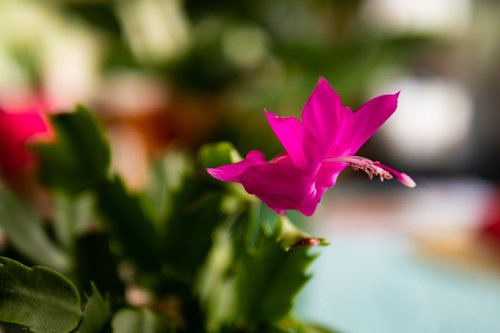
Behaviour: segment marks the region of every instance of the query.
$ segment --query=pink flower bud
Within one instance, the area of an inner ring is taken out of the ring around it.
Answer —
[[[0,170],[4,177],[8,179],[24,173],[34,168],[36,164],[36,157],[28,148],[29,143],[40,141],[49,141],[54,139],[54,133],[45,113],[44,103],[39,98],[28,98],[20,103],[0,103]]]

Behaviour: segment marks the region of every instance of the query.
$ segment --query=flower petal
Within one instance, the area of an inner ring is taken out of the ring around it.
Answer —
[[[213,177],[219,180],[226,182],[240,182],[238,177],[250,167],[256,165],[266,163],[265,158],[263,153],[259,151],[251,151],[246,155],[245,159],[237,163],[220,166],[216,168],[207,168],[206,171]]]
[[[302,123],[297,119],[293,117],[279,117],[276,115],[265,110],[267,119],[270,126],[288,154],[296,165],[304,169],[308,167],[310,161],[305,157],[304,142],[304,129]]]
[[[30,140],[43,141],[50,141],[54,136],[52,128],[45,116],[41,111],[34,107],[21,110],[17,112],[6,112],[0,108],[0,169],[5,173],[9,175],[14,175],[25,169],[31,168],[35,163],[35,156],[31,153],[26,145]]]
[[[282,163],[268,163],[250,167],[238,177],[248,193],[256,195],[261,200],[274,210],[280,213],[290,209],[297,210],[308,216],[313,214],[320,199],[316,194],[314,183],[314,179],[306,172],[292,164]]]
[[[342,155],[354,155],[357,151],[381,126],[396,110],[399,93],[389,95],[383,95],[372,99],[364,104],[359,110],[355,112],[351,122],[348,135],[346,137],[350,142],[351,150],[343,153]]]
[[[375,165],[387,171],[393,175],[399,182],[406,186],[410,188],[412,188],[416,187],[416,183],[415,182],[410,176],[405,173],[400,172],[379,162],[374,162]]]
[[[320,78],[317,85],[305,106],[302,115],[305,129],[315,138],[323,154],[329,151],[331,147],[338,146],[338,142],[343,136],[345,124],[351,119],[353,115],[350,109],[342,106],[341,98],[324,78]]]
[[[316,175],[316,183],[315,185],[318,197],[322,197],[325,191],[329,188],[333,187],[339,174],[346,168],[347,164],[345,163],[328,162],[324,162],[321,166]]]

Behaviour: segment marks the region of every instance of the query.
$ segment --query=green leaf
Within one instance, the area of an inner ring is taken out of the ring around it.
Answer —
[[[62,189],[71,193],[75,193],[92,187],[106,178],[110,164],[111,156],[109,145],[104,136],[100,126],[90,112],[82,106],[78,106],[74,112],[59,114],[51,117],[51,121],[56,131],[56,141],[49,143],[39,143],[33,146],[40,158],[40,175],[42,182],[49,186]]]
[[[43,227],[43,222],[41,218],[33,208],[16,197],[0,184],[0,224],[17,250],[28,259],[40,264],[45,265],[60,270],[66,270],[69,265],[68,259],[65,255],[50,239]]]
[[[314,258],[307,254],[308,247],[319,242],[318,238],[313,238],[297,228],[285,217],[281,217],[259,202],[247,205],[232,222],[222,226],[215,235],[216,241],[199,279],[199,293],[207,313],[207,327],[210,332],[219,332],[222,325],[226,324],[225,329],[229,329],[236,318],[237,325],[236,332],[244,327],[250,332],[264,332],[264,325],[254,326],[260,323],[267,325],[266,331],[280,330],[269,324],[285,315],[292,308],[294,296],[308,277],[305,273],[307,267]],[[262,313],[252,314],[252,305],[263,308]],[[275,282],[274,278],[281,273],[286,280]],[[298,258],[298,267],[294,267],[294,258]],[[273,309],[269,313],[266,307]],[[256,286],[260,279],[262,284]],[[278,288],[271,283],[279,284]],[[267,287],[273,289],[268,292]]]
[[[232,144],[228,142],[220,142],[216,143],[206,144],[201,147],[198,154],[198,158],[203,168],[208,168],[217,167],[221,165],[233,163],[237,162],[242,160],[242,158]]]
[[[170,209],[165,224],[166,228],[163,237],[165,262],[188,279],[193,279],[198,271],[202,267],[213,244],[213,233],[227,218],[226,209],[223,207],[227,200],[224,187],[211,181],[203,169],[200,169],[201,174],[190,173],[185,176],[177,191],[171,193],[169,205]],[[201,147],[198,154],[198,160],[202,167],[212,167],[242,159],[230,143],[224,142],[215,144],[207,144]]]
[[[286,319],[274,324],[262,323],[253,327],[231,324],[226,324],[219,330],[216,332],[225,333],[339,333],[339,331],[324,327],[319,325],[308,323],[302,323],[298,321],[293,318],[288,318]]]
[[[240,325],[225,325],[220,331],[220,333],[339,333],[338,331],[323,327],[318,325],[307,323],[303,323],[299,322],[292,318],[287,318],[287,319],[276,324],[265,324],[267,323],[260,324],[254,327],[243,327]]]
[[[284,250],[287,252],[290,248],[304,246],[325,246],[330,244],[325,239],[312,236],[292,223],[289,218],[278,214],[260,201],[256,201],[250,205],[247,227],[245,234],[245,243],[248,250],[252,251],[256,244],[262,236],[262,229],[270,234],[276,234],[279,242]]]
[[[155,271],[161,270],[161,261],[160,248],[158,236],[153,224],[148,218],[143,210],[138,198],[129,194],[121,180],[117,178],[110,181],[103,182],[95,188],[98,208],[104,218],[104,221],[109,229],[113,238],[118,244],[122,254],[132,260],[139,268],[154,272]]]
[[[80,333],[93,333],[104,332],[109,321],[111,317],[111,306],[108,297],[104,298],[97,289],[94,284],[91,285],[92,291],[91,295],[88,299],[87,304],[85,308],[82,321],[78,331]]]
[[[244,236],[245,245],[248,252],[254,251],[256,246],[263,236],[263,230],[265,230],[271,234],[278,232],[279,220],[279,215],[259,200],[249,203],[249,214],[246,218],[246,228]]]
[[[166,318],[154,314],[150,311],[146,309],[139,309],[135,310],[131,309],[124,309],[116,313],[112,320],[113,333],[165,333],[174,332],[174,330]]]
[[[304,231],[298,228],[285,216],[280,216],[278,219],[278,225],[279,230],[278,239],[283,249],[287,251],[292,248],[296,247],[307,246],[326,246],[330,244],[323,238],[314,237],[310,235]]]
[[[213,232],[224,220],[225,214],[222,212],[221,205],[223,197],[223,191],[211,191],[206,189],[203,183],[191,178],[186,180],[181,189],[173,194],[170,215],[166,224],[167,227],[163,238],[164,252],[164,258],[165,262],[185,276],[190,279],[194,278],[196,274],[203,264],[213,243]]]
[[[43,267],[29,268],[13,260],[0,256],[0,321],[19,324],[27,327],[34,332],[67,333],[76,327],[82,315],[80,308],[80,299],[76,288],[65,278],[53,270]]]
[[[307,323],[301,322],[292,317],[289,317],[284,320],[282,320],[278,323],[274,325],[275,329],[279,332],[298,333],[338,333],[337,331],[323,326],[306,322]]]
[[[305,324],[301,324],[300,328],[298,332],[299,333],[340,333],[336,330],[335,330],[321,326],[321,325],[307,323]]]
[[[75,267],[74,274],[79,290],[90,293],[92,293],[92,287],[91,282],[97,286],[100,290],[104,290],[112,295],[123,295],[124,289],[123,283],[118,276],[118,260],[117,256],[111,249],[109,235],[101,232],[93,232],[84,235],[76,239],[74,246],[74,251]]]
[[[206,179],[209,179],[209,183],[220,188],[227,188],[240,199],[246,199],[243,201],[254,201],[255,197],[250,195],[244,191],[243,187],[239,184],[221,182],[212,178],[206,173],[205,169],[238,162],[242,160],[241,156],[231,143],[227,142],[220,142],[218,143],[212,143],[203,145],[199,150],[197,156],[197,160]]]
[[[102,214],[107,225],[118,244],[123,254],[134,262],[140,269],[155,270],[160,269],[160,252],[156,232],[151,222],[145,214],[138,199],[127,192],[122,182],[116,178],[108,180],[108,172],[111,157],[109,145],[104,136],[98,123],[89,111],[79,105],[73,113],[60,114],[51,118],[56,131],[56,139],[54,143],[39,144],[34,147],[39,153],[41,162],[40,175],[43,182],[52,187],[60,189],[69,193],[75,194],[87,189],[95,192],[98,209]],[[66,240],[68,232],[64,225],[67,216],[58,221],[58,236]]]
[[[207,182],[208,177],[203,177],[205,173],[203,169],[201,175],[194,172],[185,175],[177,190],[171,193],[169,206],[170,208],[165,225],[165,230],[163,234],[164,254],[165,262],[189,280],[192,280],[203,265],[213,244],[213,234],[217,227],[224,223],[227,217],[222,206],[225,198],[225,192],[223,187],[215,186],[211,182]],[[230,143],[220,143],[218,144],[206,144],[199,150],[198,159],[203,166],[207,167],[219,163],[230,163],[231,156],[238,155]]]
[[[143,205],[152,219],[161,228],[166,220],[168,213],[171,209],[169,198],[173,192],[178,191],[185,177],[192,169],[192,164],[190,159],[181,151],[170,150],[167,154],[160,159],[152,162],[150,166],[149,181],[147,189],[143,197]]]
[[[54,195],[54,230],[57,238],[62,245],[67,249],[71,249],[77,236],[85,232],[88,228],[94,217],[94,201],[90,193],[86,193],[76,196],[70,196],[64,193],[56,192]]]
[[[306,272],[315,257],[309,253],[309,247],[303,247],[295,248],[285,251],[276,240],[276,236],[264,236],[255,252],[250,254],[248,258],[244,263],[240,273],[237,287],[238,295],[238,316],[240,321],[252,325],[259,323],[272,322],[278,320],[288,314],[292,308],[295,297],[298,292],[310,277]]]
[[[214,244],[199,276],[197,280],[197,292],[206,314],[206,322],[205,326],[208,332],[220,332],[221,325],[227,323],[233,318],[235,309],[234,304],[235,279],[233,275],[228,274],[234,256],[233,243],[231,237],[231,233],[228,227],[218,228],[214,235]]]

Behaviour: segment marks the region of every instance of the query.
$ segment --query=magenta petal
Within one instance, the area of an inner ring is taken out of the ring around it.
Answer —
[[[10,140],[17,141],[25,141],[34,136],[37,135],[43,140],[48,140],[53,135],[51,126],[44,113],[35,107],[34,107],[16,112],[6,112],[0,108],[0,127],[2,135]]]
[[[214,177],[220,180],[241,183],[247,192],[255,195],[271,208],[280,214],[287,210],[297,210],[307,216],[312,215],[326,190],[334,185],[340,173],[348,164],[356,170],[364,170],[371,179],[376,177],[382,180],[396,178],[405,185],[411,187],[415,186],[413,179],[406,175],[374,161],[353,155],[396,110],[398,94],[380,96],[367,102],[355,113],[343,106],[340,97],[325,79],[321,78],[306,104],[302,116],[303,122],[293,117],[282,118],[266,111],[266,116],[271,127],[287,152],[277,156],[270,162],[266,162],[262,153],[254,151],[249,153],[243,162],[206,170]]]
[[[270,126],[278,138],[288,154],[296,165],[302,168],[307,168],[309,162],[305,155],[303,143],[304,139],[304,129],[302,123],[297,119],[293,117],[280,117],[266,110],[266,116]]]
[[[338,145],[338,140],[343,136],[345,124],[349,121],[353,114],[350,109],[342,106],[341,98],[324,78],[320,78],[318,83],[312,94],[306,104],[302,116],[305,129],[314,136],[323,153],[326,153],[330,147]]]
[[[246,156],[244,160],[233,164],[224,165],[216,168],[207,168],[206,171],[213,177],[219,180],[226,182],[240,182],[237,177],[238,177],[250,167],[256,165],[265,163],[265,157],[263,153],[259,151],[250,151]]]
[[[347,164],[345,163],[328,162],[324,162],[321,166],[316,175],[316,184],[315,184],[318,198],[322,196],[327,189],[333,187],[339,174],[346,168]]]
[[[32,152],[28,149],[27,145],[31,140],[42,141],[49,141],[53,139],[54,133],[48,121],[42,111],[35,107],[27,107],[16,112],[7,112],[0,108],[0,170],[9,175],[14,175],[25,169],[32,167],[35,163],[35,157]]]
[[[405,173],[400,172],[379,162],[374,162],[375,165],[387,171],[393,176],[401,183],[406,186],[410,188],[412,188],[416,187],[416,184],[414,180],[409,176]]]
[[[301,211],[305,216],[310,216],[315,210],[320,198],[316,196],[316,192],[314,184],[314,178],[304,171],[292,164],[280,163],[269,163],[250,167],[238,177],[247,192],[255,195],[275,211],[280,212],[291,209]]]
[[[399,93],[391,95],[383,95],[372,99],[364,104],[359,110],[355,112],[351,123],[348,138],[350,142],[351,150],[352,151],[346,152],[342,155],[354,155],[357,151],[381,126],[396,110]]]

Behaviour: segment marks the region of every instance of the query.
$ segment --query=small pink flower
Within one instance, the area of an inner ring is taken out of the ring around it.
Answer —
[[[282,213],[286,210],[297,210],[307,216],[312,215],[326,190],[335,184],[337,177],[344,168],[348,166],[365,171],[370,178],[377,177],[383,180],[395,178],[408,187],[414,187],[415,183],[408,175],[399,172],[380,163],[354,155],[360,148],[396,110],[398,94],[378,96],[367,102],[357,112],[352,112],[350,108],[343,106],[340,97],[325,79],[321,78],[304,108],[301,121],[293,117],[282,118],[266,111],[268,122],[283,146],[286,152],[267,162],[260,151],[250,151],[242,162],[206,169],[211,176],[222,181],[241,183],[247,192],[255,195],[275,211]]]
[[[54,133],[45,114],[45,103],[38,98],[30,97],[16,103],[5,103],[0,106],[0,171],[5,177],[10,178],[26,171],[34,167],[36,162],[34,156],[28,149],[27,144],[31,141],[48,141],[53,139]]]

